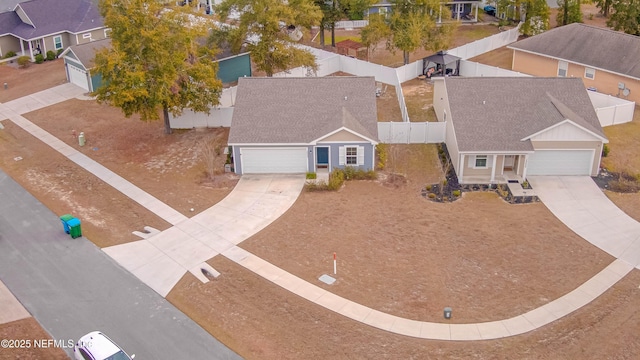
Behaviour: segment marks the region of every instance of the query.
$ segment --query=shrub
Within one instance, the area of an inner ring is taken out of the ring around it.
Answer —
[[[453,194],[455,197],[459,197],[461,195],[461,191],[459,190],[455,190],[454,189]]]
[[[35,62],[36,64],[40,64],[44,62],[44,56],[41,54],[37,54],[35,57]]]
[[[19,56],[17,60],[18,65],[22,68],[26,68],[30,66],[31,64],[30,57],[28,56]]]
[[[313,172],[309,172],[307,173],[306,174],[306,179],[315,179],[317,178],[317,174]]]
[[[50,50],[46,52],[46,59],[47,61],[51,61],[55,59],[56,59],[56,53],[54,51]]]
[[[428,185],[424,188],[428,191],[431,191],[432,187],[432,185]]]
[[[640,191],[640,185],[635,181],[629,180],[621,177],[620,179],[616,180],[609,181],[608,185],[610,190],[612,191],[624,193],[632,193]]]
[[[322,181],[317,181],[319,182],[313,182],[305,184],[305,188],[306,190],[311,192],[316,191],[324,191],[328,190],[328,186],[326,182]]]
[[[376,147],[378,162],[376,165],[377,168],[381,170],[385,168],[388,156],[388,146],[387,144],[379,143]]]
[[[61,48],[62,49],[58,49],[56,53],[56,57],[57,57],[65,50]]]
[[[608,145],[607,144],[603,144],[602,155],[603,157],[607,157],[610,151],[610,149]]]
[[[339,169],[335,169],[331,174],[330,172],[329,181],[327,185],[328,190],[337,190],[341,188],[344,183],[345,179],[345,174],[343,170]]]
[[[8,58],[15,57],[17,55],[16,52],[12,51],[10,51],[5,54],[4,58]]]
[[[428,196],[430,199],[433,199],[437,196],[433,193],[429,193]]]

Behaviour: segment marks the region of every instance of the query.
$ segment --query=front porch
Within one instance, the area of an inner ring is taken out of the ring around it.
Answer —
[[[456,173],[459,184],[506,184],[512,182],[521,183],[526,180],[526,167],[525,165],[528,154],[492,154],[488,155],[480,154],[467,154],[461,153]]]

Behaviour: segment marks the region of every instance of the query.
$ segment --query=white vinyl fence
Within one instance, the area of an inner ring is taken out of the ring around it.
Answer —
[[[185,109],[181,115],[176,117],[170,114],[170,123],[172,129],[187,129],[209,127],[207,128],[220,127],[230,127],[234,108],[232,107],[221,107],[219,108],[212,108],[209,115],[201,112],[194,112],[189,109]]]
[[[516,41],[520,35],[520,27],[522,24],[521,22],[517,27],[476,41],[464,45],[450,50],[447,52],[452,55],[457,56],[464,60],[474,57],[510,44]]]
[[[488,65],[478,63],[465,60],[460,60],[460,76],[467,77],[520,77],[518,76],[526,77],[530,77],[531,75],[521,73]]]
[[[446,122],[378,122],[378,137],[382,143],[397,144],[424,143],[441,143],[445,141],[446,126]]]
[[[613,96],[592,91],[587,91],[598,116],[600,123],[602,127],[625,123],[632,121],[633,119],[635,108],[635,102],[633,102],[618,98]]]
[[[368,20],[357,20],[353,21],[339,21],[335,23],[335,28],[338,29],[351,29],[360,28],[364,27],[368,25]]]

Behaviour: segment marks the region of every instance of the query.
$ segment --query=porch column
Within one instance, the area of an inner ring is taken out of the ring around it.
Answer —
[[[465,161],[464,163],[465,156],[464,154],[460,154],[460,160],[458,168],[459,168],[459,179],[459,183],[462,183],[463,176],[463,172],[465,165]]]
[[[31,41],[27,42],[29,43],[29,49],[30,57],[32,62],[35,62],[35,59],[33,55],[33,50],[32,43]]]
[[[475,5],[475,19],[476,21],[474,22],[478,22],[478,10],[479,6],[477,3],[473,5]]]
[[[21,50],[22,55],[25,55],[24,42],[23,40],[20,40],[20,44]]]
[[[491,179],[491,183],[493,183],[495,179],[495,172],[497,160],[497,154],[494,154],[493,157],[492,164]]]
[[[529,155],[524,155],[524,161],[523,170],[522,176],[523,180],[526,180],[527,169],[528,163],[527,164],[528,156]],[[523,155],[519,155],[522,156],[523,156]]]

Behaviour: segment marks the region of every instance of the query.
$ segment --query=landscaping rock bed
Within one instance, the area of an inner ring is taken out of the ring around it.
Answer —
[[[625,173],[609,172],[606,168],[602,168],[597,176],[592,178],[597,185],[602,189],[622,193],[637,193],[640,189],[640,179]]]

